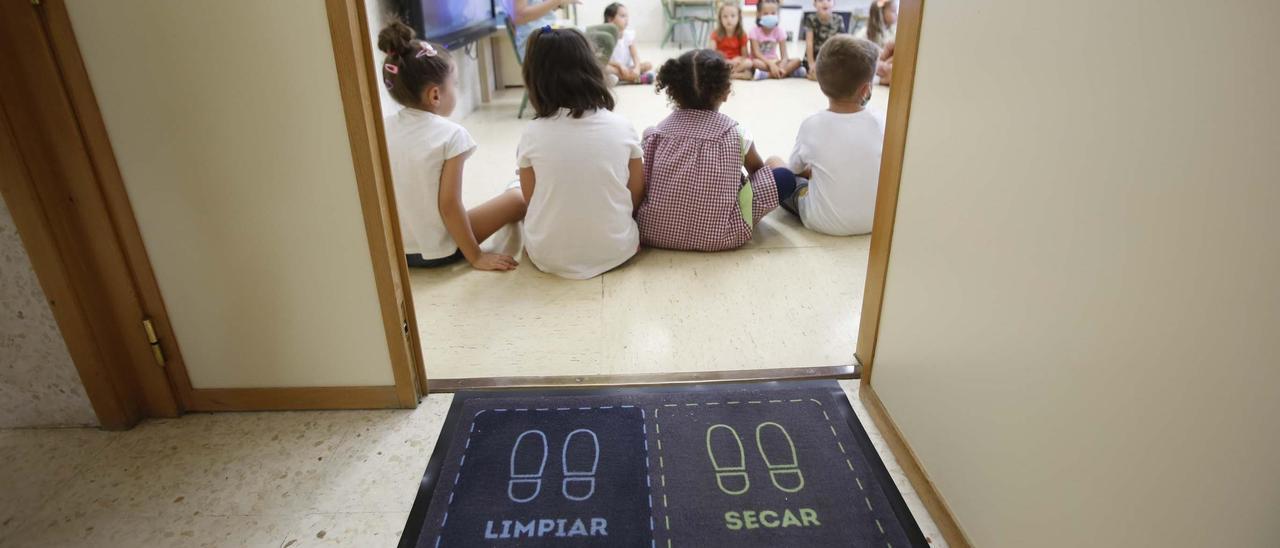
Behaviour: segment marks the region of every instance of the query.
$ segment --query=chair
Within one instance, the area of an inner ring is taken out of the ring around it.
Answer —
[[[695,42],[694,46],[699,47],[709,40],[709,34],[714,18],[715,5],[714,0],[662,0],[664,13],[667,21],[668,27],[660,47],[664,47],[673,40],[682,48],[683,44],[675,32],[682,26],[687,26]],[[709,8],[710,12],[706,14],[693,14],[681,13],[681,8]]]
[[[586,35],[594,50],[598,59],[602,65],[607,65],[611,58],[618,39],[618,28],[614,25],[610,23],[588,26],[586,30]]]
[[[515,24],[509,15],[504,15],[504,23],[518,63],[523,67],[523,56],[521,55],[519,46],[516,41],[515,30]],[[520,107],[517,114],[517,118],[521,119],[528,104],[528,89],[524,88]]]

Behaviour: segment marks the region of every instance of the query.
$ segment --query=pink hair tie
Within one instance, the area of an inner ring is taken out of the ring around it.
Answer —
[[[386,71],[392,74],[398,74],[398,66],[389,63],[384,65]]]
[[[437,51],[429,43],[425,42],[421,42],[421,47],[420,51],[415,54],[415,58],[428,57],[433,57],[437,55]]]

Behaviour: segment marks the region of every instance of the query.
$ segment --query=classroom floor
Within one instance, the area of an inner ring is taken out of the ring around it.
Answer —
[[[415,410],[190,414],[180,419],[148,421],[125,433],[81,428],[0,430],[0,540],[1,547],[285,547],[332,546],[377,547],[396,545],[452,398],[450,394],[432,394]],[[947,546],[858,399],[856,380],[841,383],[908,505],[933,547]]]
[[[846,365],[853,363],[870,236],[836,238],[808,231],[792,216],[779,208],[764,219],[751,243],[739,250],[714,254],[645,249],[622,267],[591,280],[573,282],[539,272],[527,259],[514,273],[478,272],[465,263],[442,269],[412,271],[411,281],[428,378],[662,373]],[[733,94],[721,111],[742,123],[754,136],[761,156],[789,156],[801,120],[827,105],[816,83],[801,78],[778,81],[735,82]],[[522,90],[510,88],[460,121],[480,145],[466,165],[463,197],[469,207],[494,196],[515,178],[515,149],[532,110],[521,121],[514,118]],[[670,113],[665,98],[654,93],[653,86],[619,86],[617,111],[630,119],[639,134]],[[659,62],[681,51],[653,46],[640,48],[641,59]],[[869,108],[885,111],[888,88],[878,87]]]

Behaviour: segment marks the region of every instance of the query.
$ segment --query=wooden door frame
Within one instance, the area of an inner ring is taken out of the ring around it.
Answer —
[[[150,267],[139,240],[119,228],[133,223],[133,215],[122,189],[113,193],[112,182],[119,184],[119,173],[74,41],[68,42],[70,28],[62,0],[52,0],[43,4],[8,2],[2,5],[0,52],[7,62],[0,65],[0,170],[5,175],[0,185],[45,295],[101,425],[108,429],[126,429],[145,417],[177,417],[182,407],[180,387],[172,384],[170,374],[183,368],[178,350],[152,278],[135,277],[140,265],[150,275]],[[169,357],[168,372],[156,363],[141,322],[150,317],[160,338],[159,346]],[[71,85],[79,79],[85,86]]]
[[[874,389],[873,378],[875,354],[878,337],[905,153],[925,0],[899,0],[899,15],[894,55],[893,77],[886,120],[886,125],[866,278],[857,343],[856,356],[862,366],[859,391],[859,398],[943,536],[951,547],[966,548],[972,545],[960,527],[949,506],[936,488]]]
[[[146,417],[176,416],[183,411],[216,411],[414,407],[427,391],[417,331],[404,328],[415,323],[405,267],[394,250],[399,249],[398,223],[386,184],[389,179],[379,117],[365,115],[370,95],[376,112],[377,91],[362,74],[370,64],[354,45],[368,39],[362,4],[330,0],[326,6],[361,204],[374,267],[375,283],[396,385],[382,386],[197,389],[192,386],[87,73],[64,0],[43,0],[40,4],[8,2],[0,30],[16,39],[5,56],[23,61],[0,66],[5,94],[0,104],[0,185],[100,424],[109,429],[126,429]],[[156,365],[140,323],[144,317],[152,322],[167,363],[163,370]],[[62,125],[43,123],[32,115],[61,116]],[[71,175],[64,164],[87,167]],[[57,153],[81,155],[60,159]],[[27,46],[18,49],[19,35]],[[44,41],[48,48],[30,47]]]

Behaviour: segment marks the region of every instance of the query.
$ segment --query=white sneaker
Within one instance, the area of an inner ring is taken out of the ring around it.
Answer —
[[[606,82],[609,87],[615,87],[619,82],[619,77],[616,75],[611,73],[606,75]]]

